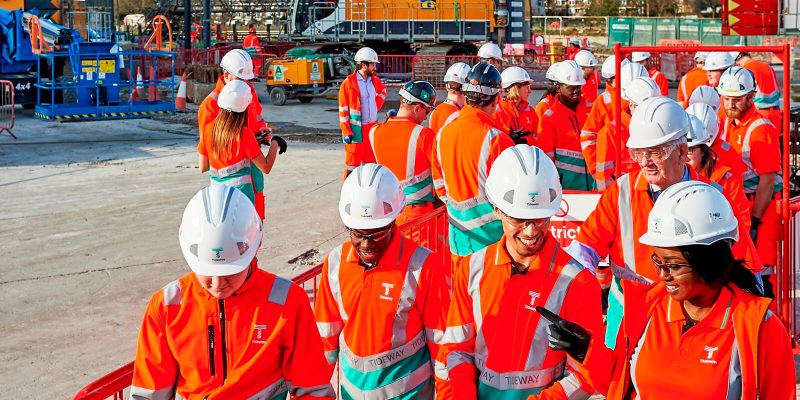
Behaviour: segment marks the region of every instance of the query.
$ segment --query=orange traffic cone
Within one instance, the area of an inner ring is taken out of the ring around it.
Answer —
[[[137,67],[136,87],[135,88],[133,96],[133,100],[136,101],[141,100],[144,94],[144,90],[142,76],[140,67]]]
[[[181,111],[186,111],[186,71],[182,75],[181,82],[180,82],[177,94],[175,98],[175,106],[176,110]]]
[[[156,79],[155,74],[154,67],[150,66],[149,69],[150,71],[149,76],[148,97],[148,101],[154,101],[159,100],[158,86],[156,84]]]

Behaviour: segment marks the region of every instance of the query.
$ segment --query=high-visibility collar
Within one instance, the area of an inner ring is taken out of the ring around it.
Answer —
[[[708,315],[698,322],[697,325],[704,325],[718,329],[722,329],[730,324],[730,312],[733,299],[732,293],[727,287],[723,287],[718,297],[712,306],[711,310]],[[666,315],[668,323],[685,320],[686,318],[682,310],[681,302],[674,300],[670,295],[664,298],[667,315]]]
[[[761,114],[757,112],[757,108],[752,103],[749,109],[741,118],[737,119],[731,119],[733,126],[739,126],[748,125],[752,120],[759,119],[763,118]]]
[[[477,118],[484,124],[492,126],[493,128],[500,129],[500,128],[494,120],[491,115],[482,110],[478,108],[467,105],[460,112],[459,120],[466,120],[470,118]]]
[[[550,269],[552,262],[554,253],[557,247],[557,243],[551,235],[547,234],[545,236],[545,241],[542,247],[533,259],[533,261],[526,271],[546,271]],[[505,233],[497,243],[498,248],[497,248],[494,265],[499,266],[512,265],[513,260],[506,247],[507,237]]]
[[[403,236],[396,226],[392,228],[392,238],[389,245],[375,266],[370,269],[374,269],[384,265],[389,266],[395,266],[399,265],[402,257],[403,247]],[[355,247],[351,245],[350,250],[346,256],[346,262],[351,263],[358,264],[360,260],[356,251]]]
[[[445,99],[444,102],[445,103],[449,104],[455,107],[459,110],[460,110],[463,106],[448,98],[449,99]]]
[[[404,117],[396,116],[388,119],[386,122],[410,122],[414,124],[418,125],[416,121],[415,121],[410,117]]]

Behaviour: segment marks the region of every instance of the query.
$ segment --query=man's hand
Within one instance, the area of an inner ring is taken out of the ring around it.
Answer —
[[[284,139],[279,136],[275,135],[273,135],[271,139],[272,139],[272,141],[270,145],[272,145],[272,142],[276,142],[279,147],[279,149],[278,154],[282,154],[286,152],[287,148],[287,143]]]
[[[562,350],[566,352],[573,358],[581,363],[584,361],[591,339],[591,334],[577,323],[565,320],[549,310],[543,307],[537,306],[536,311],[540,313],[543,317],[552,323],[547,327],[549,343],[549,348],[556,350]]]
[[[532,135],[532,132],[520,129],[510,130],[509,135],[515,144],[527,144],[527,137]]]
[[[347,144],[351,144],[353,140],[354,135],[351,134],[343,137],[343,143]]]

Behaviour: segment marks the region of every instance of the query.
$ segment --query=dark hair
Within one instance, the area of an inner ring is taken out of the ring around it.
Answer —
[[[720,240],[709,245],[699,244],[682,246],[678,248],[696,273],[709,285],[725,285],[731,282],[741,289],[756,296],[763,296],[762,289],[755,276],[746,266],[744,260],[735,259],[731,249],[732,242],[728,240]]]
[[[555,96],[557,92],[557,87],[555,84],[551,84],[542,95],[540,99],[540,101],[544,99],[548,96]]]
[[[710,178],[715,166],[717,157],[716,153],[713,149],[706,145],[698,145],[702,153],[702,160],[700,169],[704,176]]]
[[[484,95],[479,93],[473,92],[465,92],[466,104],[473,107],[480,108],[486,107],[492,104],[496,97],[500,94],[488,95]]]
[[[452,90],[454,91],[461,92],[462,90],[462,84],[461,84],[457,82],[446,82],[445,85],[446,89]]]

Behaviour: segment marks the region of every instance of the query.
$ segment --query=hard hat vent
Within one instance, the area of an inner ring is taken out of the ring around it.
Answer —
[[[549,188],[550,199],[551,204],[558,196],[558,194],[556,190],[552,188],[550,190]]]
[[[688,233],[688,229],[686,225],[682,222],[679,220],[675,220],[675,235],[683,235]]]
[[[383,203],[384,209],[384,214],[390,214],[393,212],[393,208],[391,204],[386,202]]]
[[[510,190],[506,192],[503,197],[503,200],[511,204],[513,204],[513,200],[515,191],[514,190]]]
[[[194,256],[198,256],[198,245],[196,244],[192,244],[189,249],[189,250]]]
[[[347,215],[352,215],[351,210],[351,203],[349,203],[344,206],[344,210]]]

